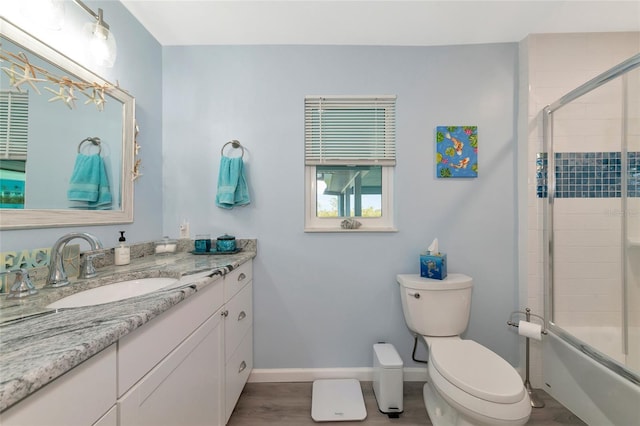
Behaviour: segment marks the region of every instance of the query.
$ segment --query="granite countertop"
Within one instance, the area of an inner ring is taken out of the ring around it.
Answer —
[[[186,252],[133,259],[128,266],[107,266],[98,270],[98,276],[91,279],[79,280],[59,289],[44,288],[36,295],[20,300],[10,300],[3,297],[0,301],[0,412],[6,409],[112,344],[125,335],[194,294],[203,286],[211,283],[211,279],[195,281],[195,285],[171,287],[133,298],[100,305],[54,310],[46,308],[49,303],[80,291],[106,284],[125,280],[152,277],[184,278],[184,282],[189,282],[187,276],[205,272],[217,272],[220,277],[256,256],[256,240],[248,240],[243,250],[237,254],[219,255],[196,255]]]

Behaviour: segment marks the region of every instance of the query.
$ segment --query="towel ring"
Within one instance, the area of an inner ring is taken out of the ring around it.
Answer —
[[[244,152],[245,152],[244,148],[238,140],[232,140],[224,144],[221,150],[221,155],[224,155],[224,150],[227,145],[231,144],[232,146],[232,148],[236,149],[240,148],[242,152],[241,157],[242,159],[244,156]]]
[[[102,153],[101,152],[101,141],[99,137],[88,137],[81,141],[79,145],[78,146],[78,153],[80,153],[82,145],[86,142],[91,142],[91,143],[99,148],[98,154]]]

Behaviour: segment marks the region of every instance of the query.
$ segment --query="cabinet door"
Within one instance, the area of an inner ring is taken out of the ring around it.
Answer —
[[[120,426],[157,426],[222,425],[224,420],[222,401],[223,371],[223,325],[221,319],[221,315],[218,311],[171,353],[118,401]]]
[[[0,414],[0,425],[5,426],[17,425],[22,426],[28,425],[33,426],[41,425],[46,426],[92,425],[114,405],[116,397],[116,358],[115,345],[110,346],[12,407]]]
[[[220,278],[214,277],[211,284],[198,291],[196,295],[192,296],[120,339],[118,343],[118,397],[122,396],[137,382],[209,318],[223,303],[223,289],[222,282],[213,282]]]

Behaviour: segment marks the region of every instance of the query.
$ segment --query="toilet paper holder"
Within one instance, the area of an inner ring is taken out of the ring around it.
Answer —
[[[510,314],[510,319],[507,321],[507,325],[518,328],[519,326],[517,322],[512,321],[516,315],[525,315],[525,319],[527,322],[531,322],[531,317],[534,317],[540,320],[542,328],[541,333],[544,335],[548,334],[545,328],[545,323],[544,318],[539,315],[531,313],[531,308],[525,308],[525,311],[515,311]]]
[[[525,368],[526,366],[524,385],[529,395],[532,408],[543,408],[545,405],[544,401],[540,398],[532,387],[529,380],[529,349],[530,341],[529,337],[526,337]],[[528,323],[533,316],[542,322],[541,332],[542,336],[547,334],[544,318],[538,315],[531,313],[531,309],[527,307],[524,312],[522,311],[515,311],[511,313],[510,318],[507,322],[508,325],[514,327],[519,327],[518,323],[511,320],[517,315],[525,315],[525,319]]]

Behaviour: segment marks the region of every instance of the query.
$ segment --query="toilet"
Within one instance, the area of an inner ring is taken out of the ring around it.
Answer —
[[[472,340],[462,339],[460,335],[468,325],[471,304],[472,278],[463,274],[452,273],[442,280],[423,278],[416,274],[397,274],[405,320],[411,331],[423,337],[429,349],[428,380],[423,389],[423,395],[428,415],[435,426],[445,425],[470,426],[524,425],[528,421],[531,411],[530,399],[520,376],[510,364],[492,351]]]

